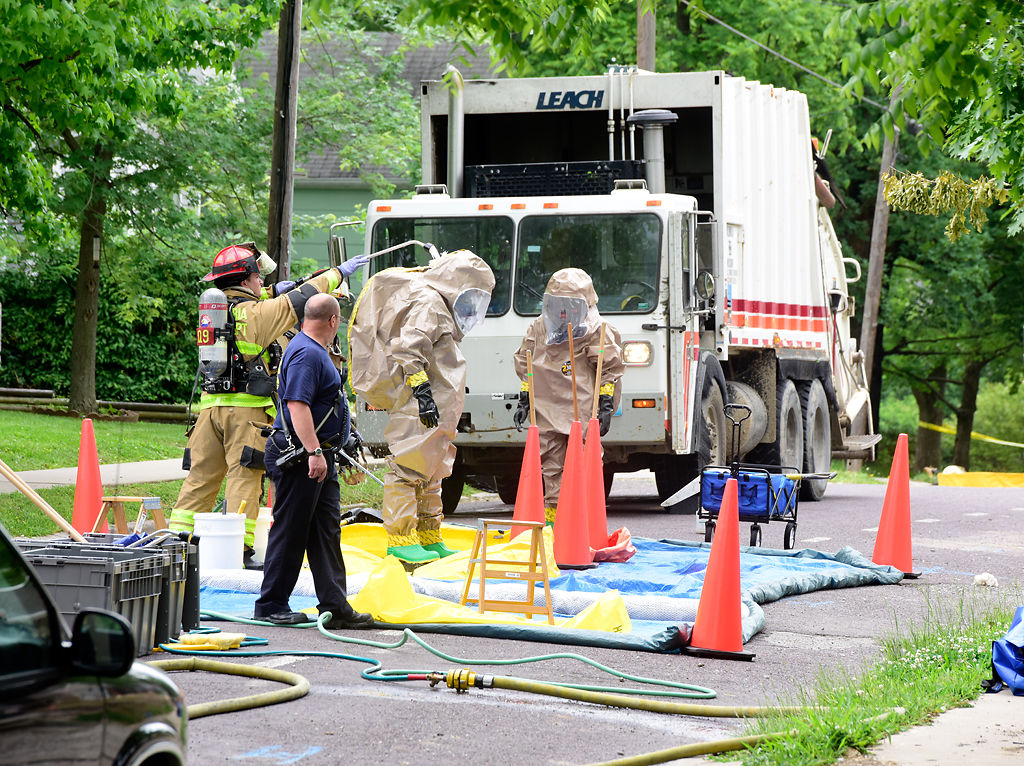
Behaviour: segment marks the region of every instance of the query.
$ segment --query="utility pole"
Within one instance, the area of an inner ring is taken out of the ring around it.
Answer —
[[[883,276],[888,225],[890,208],[884,196],[884,177],[891,169],[894,161],[898,139],[898,131],[891,139],[886,137],[883,144],[869,250],[869,264],[860,341],[860,347],[864,357],[866,381],[870,384],[872,378],[879,310]]]
[[[655,72],[656,31],[655,24],[656,19],[653,0],[637,0],[637,50],[636,59],[638,69]]]
[[[301,0],[287,0],[282,6],[279,20],[277,76],[276,80],[267,238],[267,252],[277,263],[277,269],[269,279],[279,280],[288,279],[290,268],[290,246],[293,191],[293,174],[295,151],[301,18],[302,8]]]

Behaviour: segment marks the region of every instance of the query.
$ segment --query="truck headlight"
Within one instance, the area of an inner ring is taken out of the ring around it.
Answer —
[[[648,366],[652,363],[653,353],[651,342],[646,341],[627,341],[623,344],[622,353],[622,359],[625,366]]]

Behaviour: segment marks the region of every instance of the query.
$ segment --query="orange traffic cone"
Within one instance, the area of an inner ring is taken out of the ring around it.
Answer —
[[[592,549],[599,550],[608,546],[607,513],[605,498],[602,452],[600,437],[600,423],[595,417],[589,421],[583,457],[589,537],[589,544]]]
[[[586,488],[584,477],[582,423],[577,419],[571,425],[554,526],[554,554],[557,565],[561,568],[589,568],[592,564],[592,556],[589,541]]]
[[[526,443],[520,475],[513,518],[513,521],[545,522],[543,482],[539,442],[539,429],[535,424],[528,427]],[[511,535],[513,538],[529,528],[512,526]]]
[[[72,519],[72,527],[77,531],[84,534],[92,531],[102,507],[103,490],[92,420],[86,417],[82,424]],[[105,518],[99,531],[107,532],[108,528]]]
[[[902,571],[907,578],[915,578],[921,575],[912,571],[911,521],[910,515],[909,484],[908,435],[904,433],[899,435],[888,481],[872,559],[875,564],[892,566]]]
[[[690,636],[689,646],[684,649],[686,653],[727,659],[752,660],[755,654],[743,650],[738,517],[738,492],[736,479],[728,478],[726,484],[717,520],[695,621]]]

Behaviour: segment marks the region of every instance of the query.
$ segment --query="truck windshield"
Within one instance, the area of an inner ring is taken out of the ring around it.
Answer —
[[[504,314],[509,307],[513,233],[514,227],[512,219],[500,216],[451,218],[389,218],[379,220],[373,227],[372,247],[374,252],[412,239],[434,244],[440,251],[469,250],[484,259],[494,272],[496,283],[487,312],[488,316]],[[430,258],[423,248],[410,246],[375,258],[373,262],[374,272],[391,267],[410,267],[426,265]]]
[[[598,306],[601,313],[648,313],[657,306],[658,295],[661,225],[658,217],[652,213],[527,216],[521,222],[516,266],[515,311],[522,315],[538,315],[540,311],[544,290],[550,276],[557,270],[572,266],[586,271],[592,277],[599,299]]]

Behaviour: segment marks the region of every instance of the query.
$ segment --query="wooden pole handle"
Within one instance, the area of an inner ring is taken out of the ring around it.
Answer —
[[[569,322],[567,326],[570,354],[570,364],[574,420],[579,421],[579,412],[577,396],[576,371],[574,346],[573,341],[573,325]]]
[[[605,339],[606,323],[602,323],[601,327],[598,356],[596,368],[595,388],[594,393],[592,414],[591,418],[596,420],[598,409],[601,384],[601,379],[604,349]]]
[[[0,460],[0,471],[11,484],[42,510],[63,530],[76,541],[85,543],[85,538],[76,530],[41,497],[10,468],[7,464]]]
[[[531,427],[536,425],[535,400],[534,388],[535,384],[532,362],[532,352],[527,350],[528,391],[530,415],[530,423]]]

